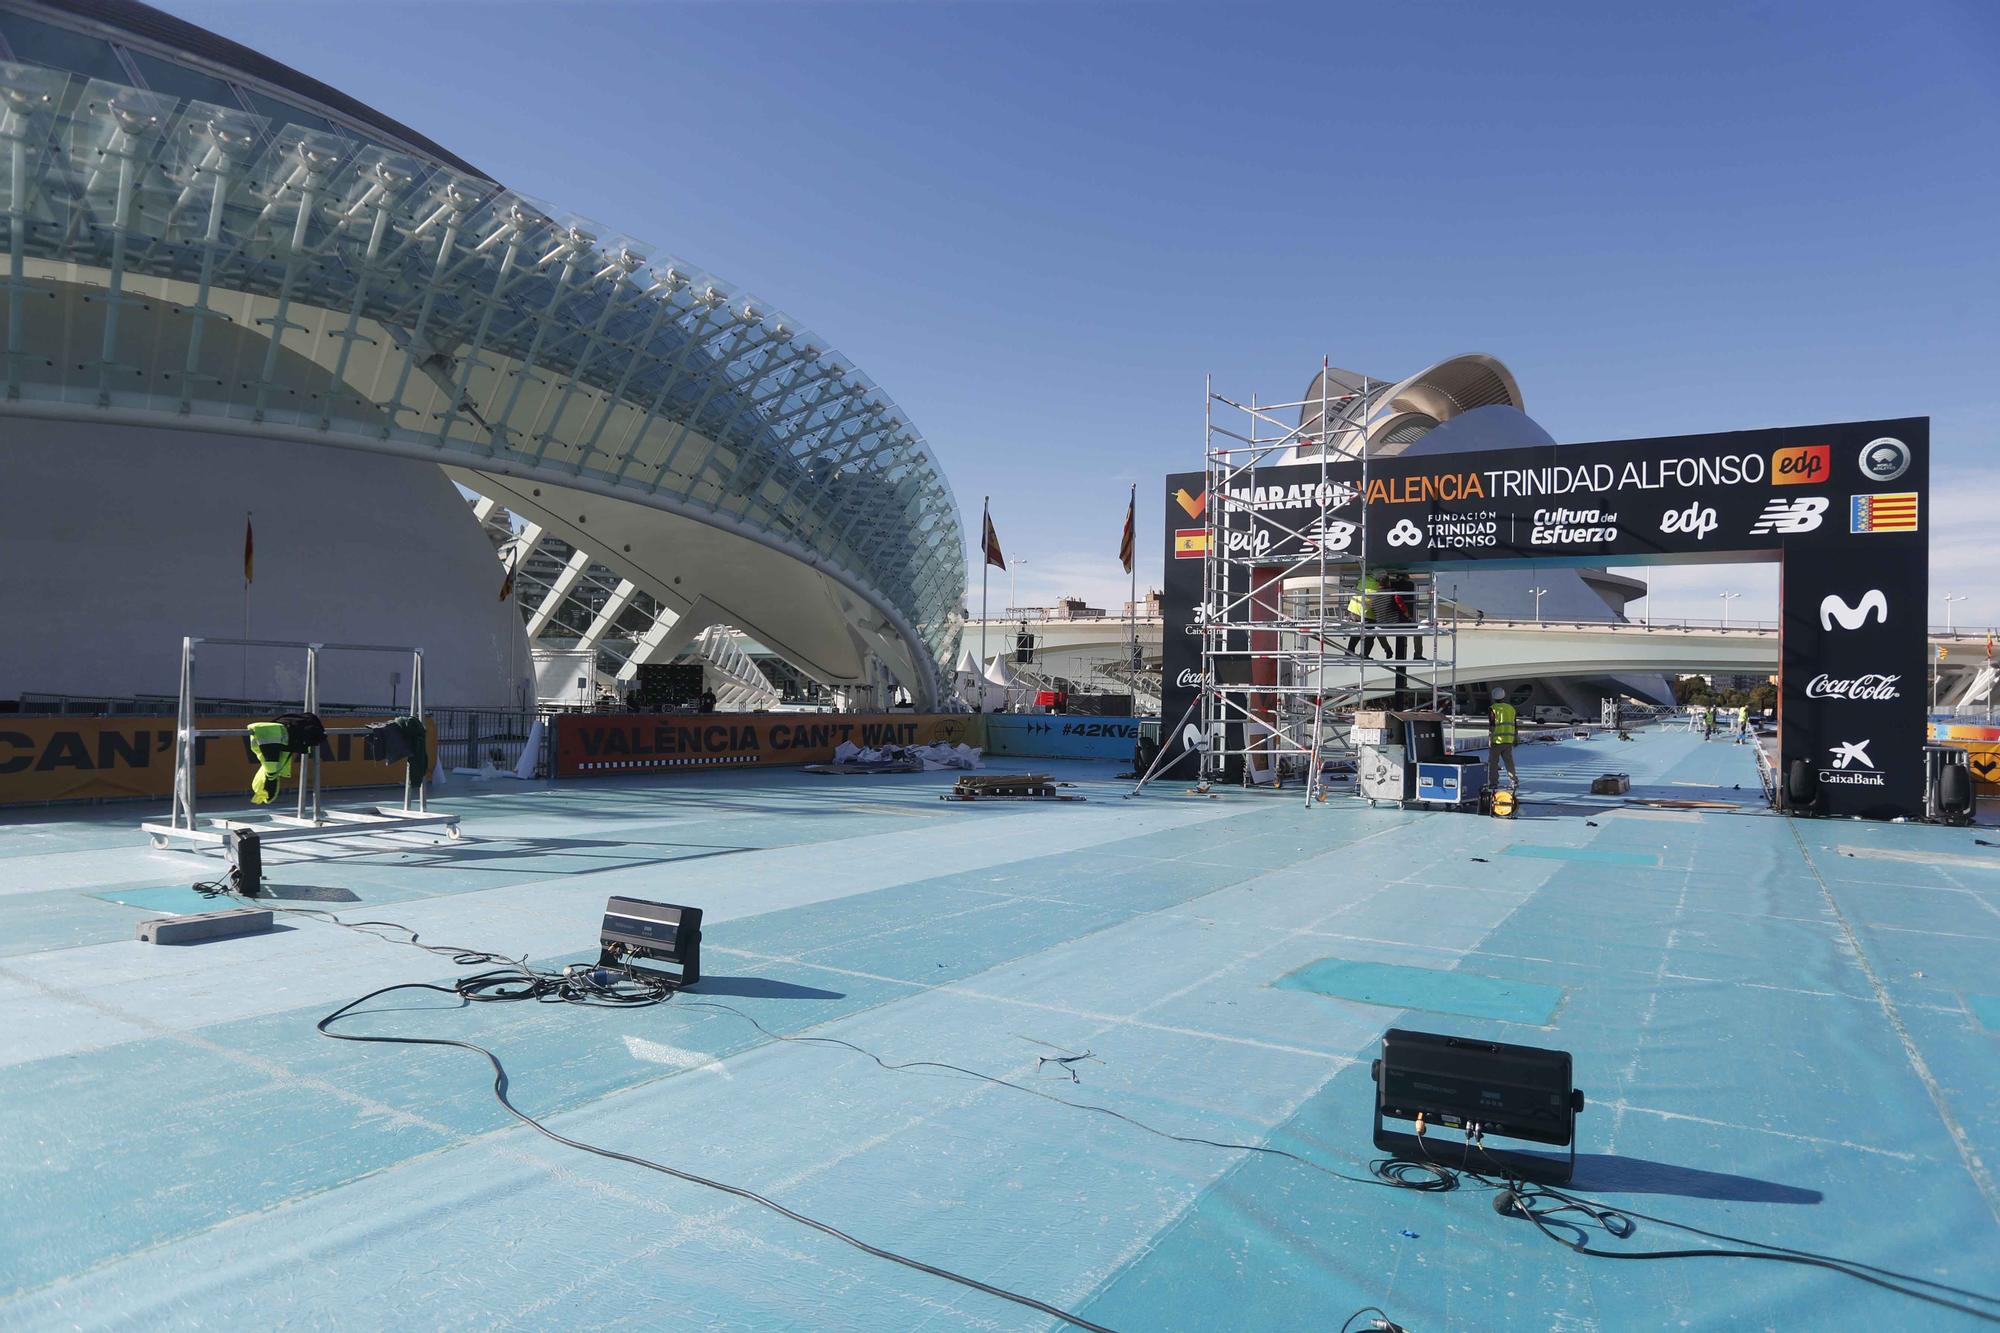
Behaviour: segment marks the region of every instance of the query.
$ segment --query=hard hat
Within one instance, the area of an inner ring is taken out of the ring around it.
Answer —
[[[1492,698],[1496,700],[1505,700],[1507,696],[1506,688],[1501,686],[1495,686],[1492,691]]]

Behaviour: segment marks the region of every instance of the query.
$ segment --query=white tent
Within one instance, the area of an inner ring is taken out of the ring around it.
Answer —
[[[988,664],[983,673],[981,685],[982,698],[980,705],[983,711],[992,712],[1002,711],[1008,707],[1011,695],[1018,687],[1016,678],[1004,657],[996,655]]]
[[[951,689],[952,696],[969,708],[983,708],[988,686],[980,666],[978,657],[970,647],[965,647],[954,665]]]

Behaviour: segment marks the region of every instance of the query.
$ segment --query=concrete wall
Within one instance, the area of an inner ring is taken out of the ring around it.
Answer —
[[[518,611],[497,598],[503,571],[465,503],[437,466],[344,450],[182,431],[0,418],[0,700],[25,692],[117,696],[175,693],[181,636],[197,635],[417,645],[426,650],[426,691],[430,705],[508,706],[533,697],[532,669]],[[197,686],[204,695],[269,699],[296,698],[302,689],[303,653],[215,647],[198,658]],[[406,658],[329,654],[322,658],[320,693],[327,703],[400,704],[410,671]],[[246,511],[255,513],[255,577],[246,594],[241,565]]]

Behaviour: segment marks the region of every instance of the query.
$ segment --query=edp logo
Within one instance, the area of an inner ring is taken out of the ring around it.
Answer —
[[[1661,519],[1660,530],[1665,534],[1685,533],[1699,540],[1704,539],[1717,528],[1719,522],[1716,509],[1691,503],[1686,509],[1668,511]]]

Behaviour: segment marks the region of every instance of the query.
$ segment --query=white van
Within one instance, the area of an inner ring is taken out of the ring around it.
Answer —
[[[1574,725],[1577,720],[1572,710],[1565,706],[1538,706],[1534,711],[1533,719],[1537,724]]]

